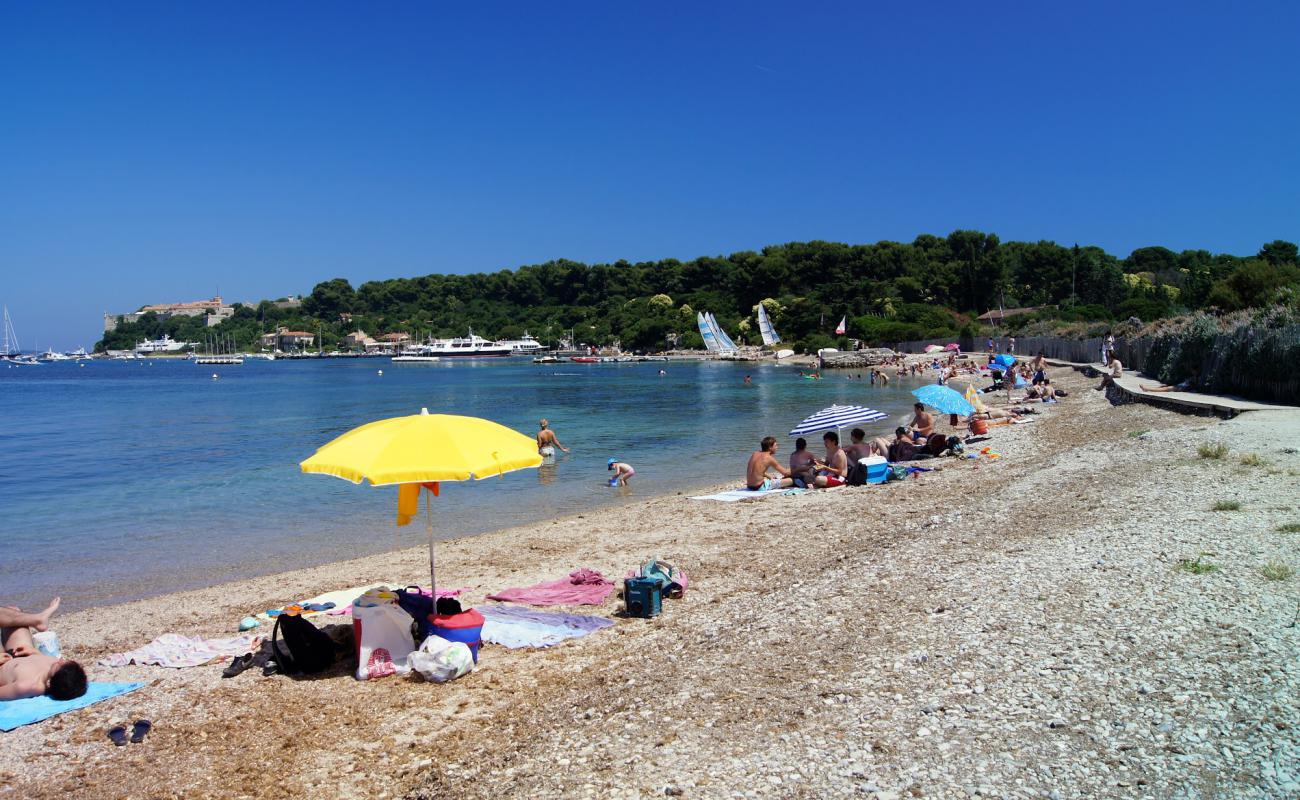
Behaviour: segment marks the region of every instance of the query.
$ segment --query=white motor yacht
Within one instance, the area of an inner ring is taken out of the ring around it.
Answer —
[[[467,337],[435,340],[422,348],[425,355],[447,358],[482,358],[511,356],[514,352],[511,347],[505,344],[485,339],[474,334],[471,328]]]

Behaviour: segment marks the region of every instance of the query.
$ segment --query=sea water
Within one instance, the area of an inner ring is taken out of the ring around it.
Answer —
[[[519,359],[397,365],[386,359],[248,361],[238,366],[203,366],[182,360],[158,360],[59,362],[33,367],[0,367],[0,388],[5,420],[0,431],[0,602],[36,608],[58,593],[69,608],[133,599],[418,545],[424,541],[424,523],[395,528],[395,490],[300,473],[298,463],[335,436],[372,420],[428,411],[486,417],[532,437],[544,416],[571,452],[542,467],[476,482],[446,483],[435,505],[435,533],[443,540],[642,498],[743,482],[745,461],[764,435],[778,436],[783,463],[794,447],[786,433],[804,417],[834,403],[868,405],[891,415],[864,428],[878,436],[906,421],[917,379],[894,380],[880,388],[833,371],[817,381],[803,379],[792,365],[700,362],[536,365]],[[609,487],[607,459],[629,462],[637,470],[628,487]],[[820,436],[812,435],[809,448],[821,453]]]

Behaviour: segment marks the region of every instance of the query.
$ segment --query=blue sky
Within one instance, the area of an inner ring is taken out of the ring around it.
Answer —
[[[317,281],[492,270],[563,257],[587,261],[687,258],[814,238],[865,243],[975,227],[1011,238],[1099,244],[1119,256],[1151,244],[1247,254],[1274,237],[1300,241],[1300,75],[1293,58],[1299,3],[594,3],[448,4],[420,2],[84,3],[8,0],[0,11],[0,301],[9,307],[25,347],[90,345],[99,337],[101,312],[211,296],[251,300],[309,291]]]

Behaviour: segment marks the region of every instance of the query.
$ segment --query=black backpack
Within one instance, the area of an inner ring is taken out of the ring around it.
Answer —
[[[333,641],[330,636],[310,622],[297,615],[281,614],[276,619],[272,637],[272,653],[281,672],[311,674],[319,673],[332,666],[335,660],[335,650]]]
[[[850,465],[846,475],[846,483],[850,486],[862,486],[866,484],[868,471],[867,467],[858,461]]]

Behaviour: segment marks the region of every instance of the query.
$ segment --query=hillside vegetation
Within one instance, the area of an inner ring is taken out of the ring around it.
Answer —
[[[327,349],[358,328],[372,335],[403,330],[414,335],[462,336],[469,327],[490,338],[515,338],[528,331],[548,345],[572,328],[578,341],[602,345],[618,340],[625,349],[660,350],[676,335],[680,347],[702,347],[695,325],[695,311],[711,311],[738,342],[759,343],[755,313],[764,302],[783,340],[801,351],[843,343],[849,336],[873,344],[980,332],[976,316],[1000,308],[1045,307],[1009,322],[1014,326],[1102,326],[1134,317],[1147,322],[1199,310],[1225,312],[1278,305],[1294,308],[1300,293],[1300,260],[1295,243],[1274,240],[1249,257],[1146,246],[1121,260],[1096,246],[1062,246],[1053,242],[1003,242],[994,234],[959,229],[945,237],[923,235],[908,243],[849,244],[820,241],[783,244],[721,256],[591,265],[565,260],[471,275],[437,274],[366,282],[355,288],[343,277],[319,282],[299,308],[282,309],[269,302],[238,308],[233,318],[206,330],[201,318],[142,319],[105,336],[98,349],[130,348],[135,342],[165,334],[196,342],[213,332],[233,339],[241,349],[255,348],[258,334],[280,327],[320,332]],[[837,338],[830,334],[842,316],[849,317],[847,337]]]

